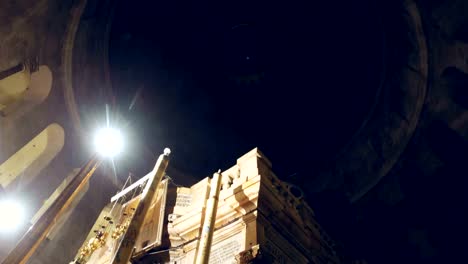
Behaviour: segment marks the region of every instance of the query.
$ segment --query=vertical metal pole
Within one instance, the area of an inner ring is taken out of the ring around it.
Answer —
[[[101,162],[101,161],[95,154],[70,182],[48,209],[27,232],[22,238],[16,246],[2,263],[5,264],[25,264],[31,257],[45,237],[49,232],[53,225],[67,209],[78,194],[89,180]]]
[[[131,258],[137,238],[143,226],[144,220],[153,199],[157,191],[157,188],[163,177],[169,162],[170,149],[166,148],[163,154],[160,155],[153,171],[153,176],[149,178],[145,188],[142,194],[135,213],[127,230],[117,249],[116,253],[112,262],[114,264],[128,264]]]
[[[195,262],[197,264],[208,264],[209,260],[210,253],[214,231],[216,217],[218,204],[219,195],[221,187],[221,180],[222,176],[218,170],[213,176],[211,183],[210,195],[208,199],[206,208],[204,221],[202,229],[202,232],[200,236],[199,245],[197,256]]]

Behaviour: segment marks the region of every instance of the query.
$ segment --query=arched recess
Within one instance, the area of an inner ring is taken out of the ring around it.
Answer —
[[[28,76],[23,76],[27,73],[24,71],[18,72],[0,81],[0,88],[1,86],[1,82],[10,78],[17,80],[15,83],[10,82],[6,88],[15,88],[12,90],[22,90],[21,94],[14,98],[14,100],[10,100],[1,110],[1,115],[11,120],[17,119],[32,110],[32,108],[43,102],[48,96],[52,87],[53,76],[49,67],[45,65],[40,65],[37,71],[31,73],[27,71]],[[28,82],[20,82],[21,79],[28,80]],[[0,89],[0,96],[2,92]]]
[[[54,123],[46,127],[41,133],[40,133],[4,162],[0,166],[0,184],[2,188],[7,189],[15,180],[18,184],[25,185],[31,182],[51,161],[61,150],[63,148],[65,136],[64,130],[59,124]]]
[[[4,112],[4,109],[20,100],[29,87],[31,79],[31,74],[29,68],[23,65],[19,65],[10,69],[0,72],[0,111]]]

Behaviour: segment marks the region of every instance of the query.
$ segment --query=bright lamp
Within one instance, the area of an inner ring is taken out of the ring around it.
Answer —
[[[123,138],[119,130],[113,128],[107,127],[99,130],[97,132],[94,139],[94,146],[96,151],[101,155],[105,157],[113,157],[121,152],[123,148]]]

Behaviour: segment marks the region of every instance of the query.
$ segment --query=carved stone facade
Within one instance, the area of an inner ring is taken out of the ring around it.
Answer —
[[[271,170],[271,163],[258,149],[254,149],[237,160],[237,164],[222,173],[222,188],[220,192],[209,263],[215,264],[232,263],[341,263],[331,241],[315,220],[313,210],[299,197],[295,196],[290,190],[288,184],[280,181]],[[161,192],[152,205],[153,211],[145,220],[145,232],[140,233],[135,246],[134,260],[138,263],[193,263],[196,255],[210,184],[210,178],[206,178],[190,187],[176,187],[169,191]],[[107,263],[102,259],[108,259],[112,255],[113,241],[90,257],[94,263]],[[116,223],[122,225],[131,213],[124,208],[134,208],[139,196],[123,204],[123,215],[115,215]],[[167,187],[168,179],[161,184]],[[165,230],[162,232],[154,232],[150,230]],[[148,241],[158,241],[155,243],[148,243]],[[103,220],[98,218],[97,224]],[[92,231],[89,237],[94,236]],[[108,232],[113,232],[111,227]]]
[[[222,173],[222,189],[220,193],[213,243],[210,258],[210,263],[341,263],[331,243],[324,239],[326,235],[314,219],[314,212],[301,198],[292,194],[288,185],[277,178],[271,169],[271,163],[260,151],[254,149],[237,160],[237,164]],[[189,206],[181,207],[176,204],[167,227],[172,248],[177,247],[177,250],[170,251],[170,260],[179,263],[193,263],[198,244],[198,239],[203,219],[203,214],[210,181],[208,177],[190,188],[191,200]]]

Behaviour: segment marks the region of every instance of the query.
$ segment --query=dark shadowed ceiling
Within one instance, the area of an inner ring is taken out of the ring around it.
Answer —
[[[254,147],[258,147],[272,160],[275,171],[285,180],[290,175],[309,177],[312,166],[331,159],[343,145],[347,143],[366,118],[373,106],[382,74],[382,34],[379,16],[368,2],[352,3],[344,1],[311,5],[305,1],[273,3],[269,1],[232,1],[228,2],[175,0],[177,1],[156,1],[120,2],[116,9],[110,43],[111,76],[119,110],[129,122],[133,136],[143,140],[143,148],[135,147],[135,156],[130,170],[150,167],[155,156],[165,146],[173,147],[174,156],[173,165],[181,171],[199,178],[204,177],[220,167],[224,169],[234,164],[236,158]]]

